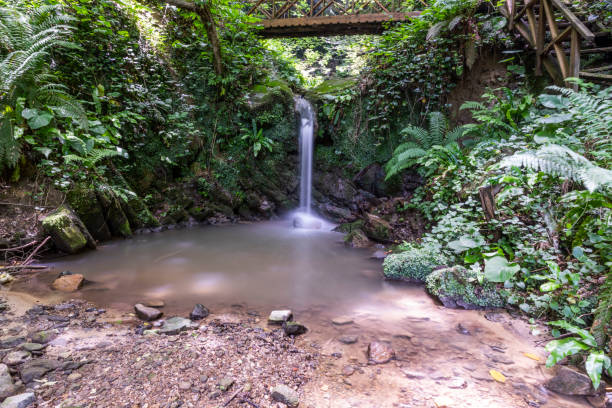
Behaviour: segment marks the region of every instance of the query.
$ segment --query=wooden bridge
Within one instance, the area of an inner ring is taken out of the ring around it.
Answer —
[[[251,5],[248,14],[256,16],[262,19],[263,29],[260,34],[265,37],[297,37],[339,35],[376,34],[383,31],[385,23],[393,21],[404,21],[412,17],[418,16],[419,12],[408,12],[404,7],[401,0],[261,0],[250,0]]]

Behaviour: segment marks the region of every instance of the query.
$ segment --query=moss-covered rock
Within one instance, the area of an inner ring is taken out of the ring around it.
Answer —
[[[291,103],[293,98],[293,92],[287,83],[281,80],[271,80],[264,83],[255,85],[246,96],[246,100],[250,109],[253,111],[257,111],[268,108],[277,103],[279,99],[287,103]]]
[[[392,228],[389,222],[380,217],[376,215],[370,214],[366,214],[365,222],[362,228],[368,238],[380,242],[389,242],[391,239]]]
[[[414,282],[424,282],[429,275],[433,272],[435,268],[446,264],[447,258],[442,254],[438,248],[430,245],[415,245],[404,252],[388,255],[383,264],[383,274],[387,279]]]
[[[130,226],[135,229],[146,228],[152,228],[157,227],[160,225],[159,221],[155,218],[142,199],[135,194],[133,194],[127,197],[127,200],[121,200],[121,206],[128,219]]]
[[[77,253],[87,247],[94,249],[96,248],[95,241],[83,223],[68,205],[62,205],[42,220],[42,226],[45,233],[51,237],[56,247],[62,251],[71,254]]]
[[[433,272],[426,278],[427,289],[430,294],[438,298],[445,307],[452,308],[478,309],[503,307],[506,303],[506,299],[504,295],[494,284],[484,281],[480,284],[476,272],[461,266],[454,266],[456,267],[440,269]]]
[[[101,185],[96,190],[96,195],[100,204],[103,209],[106,222],[113,236],[124,237],[128,237],[132,235],[131,227],[128,219],[121,205],[121,201],[109,186]]]
[[[346,246],[354,248],[365,248],[369,247],[373,244],[368,238],[364,232],[360,229],[356,229],[348,233],[344,238],[344,242]]]
[[[98,201],[94,189],[84,184],[79,184],[67,193],[67,200],[70,205],[78,216],[83,222],[93,237],[98,241],[106,241],[111,239],[112,237],[104,216],[104,212]]]

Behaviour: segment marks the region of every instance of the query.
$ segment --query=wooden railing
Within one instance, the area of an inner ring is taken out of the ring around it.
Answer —
[[[536,75],[542,75],[542,67],[547,70],[552,77],[559,82],[571,77],[577,78],[581,76],[581,45],[585,40],[591,44],[596,37],[577,16],[560,0],[506,0],[506,4],[502,6],[502,12],[508,19],[510,29],[517,30],[536,52]],[[569,50],[562,45],[569,41]]]
[[[268,20],[291,18],[308,18],[330,16],[343,16],[365,14],[394,13],[400,13],[406,11],[402,1],[398,0],[307,0],[306,4],[297,0],[255,0],[247,14],[255,15]]]

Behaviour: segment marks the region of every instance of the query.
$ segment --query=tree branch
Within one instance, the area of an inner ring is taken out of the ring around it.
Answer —
[[[181,0],[163,0],[167,3],[183,9],[194,11],[201,18],[206,30],[208,39],[212,47],[213,55],[213,62],[215,73],[221,77],[223,73],[222,56],[221,47],[214,19],[208,3],[204,3],[200,5],[197,5],[189,1]]]

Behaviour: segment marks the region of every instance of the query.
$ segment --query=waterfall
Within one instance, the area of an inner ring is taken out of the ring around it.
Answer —
[[[314,126],[315,114],[312,106],[305,98],[299,97],[296,100],[296,110],[299,114],[300,120],[299,142],[300,148],[300,206],[299,211],[309,214],[311,213],[312,181],[312,173],[314,134]]]

